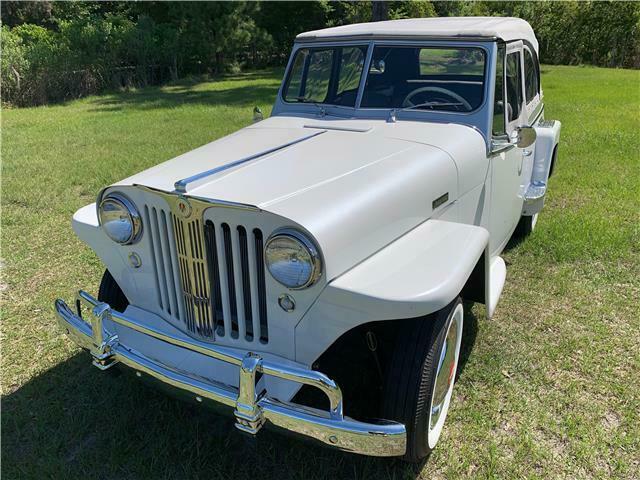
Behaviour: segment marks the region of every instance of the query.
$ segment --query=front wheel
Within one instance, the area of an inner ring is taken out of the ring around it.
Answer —
[[[463,307],[461,299],[459,297],[445,308],[429,316],[405,322],[398,335],[386,377],[383,404],[383,417],[403,423],[407,430],[407,449],[403,458],[407,461],[418,462],[430,454],[438,442],[450,404],[459,358],[463,325]]]

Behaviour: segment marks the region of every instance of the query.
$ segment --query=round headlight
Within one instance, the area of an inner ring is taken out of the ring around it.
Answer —
[[[315,283],[321,274],[321,262],[319,252],[314,243],[301,233],[295,230],[285,230],[276,233],[269,239],[265,247],[265,257],[267,268],[275,280],[287,287],[293,289],[300,289],[308,287]]]
[[[99,208],[99,216],[100,224],[109,238],[121,244],[128,244],[133,243],[139,239],[142,231],[142,224],[140,216],[134,204],[126,197],[120,194],[114,193],[106,196],[102,201]]]

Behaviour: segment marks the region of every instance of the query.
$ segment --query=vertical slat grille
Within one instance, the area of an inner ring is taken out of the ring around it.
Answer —
[[[144,219],[148,229],[155,284],[158,295],[158,305],[164,314],[183,323],[188,331],[201,337],[211,339],[217,336],[239,341],[268,343],[267,311],[262,232],[259,228],[250,229],[242,225],[232,225],[227,222],[203,221],[202,212],[185,219],[176,211],[169,211],[150,204],[144,207]]]

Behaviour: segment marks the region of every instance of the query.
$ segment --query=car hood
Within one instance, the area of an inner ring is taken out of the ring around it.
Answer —
[[[462,125],[413,122],[390,123],[379,121],[315,119],[277,116],[253,125],[126,179],[116,185],[141,185],[169,192],[175,191],[175,183],[182,180],[184,195],[251,205],[286,218],[309,231],[320,245],[327,260],[326,271],[329,278],[336,276],[432,216],[435,208],[441,211],[485,178],[486,160],[484,141],[478,132]],[[438,206],[436,200],[446,197],[447,201]]]

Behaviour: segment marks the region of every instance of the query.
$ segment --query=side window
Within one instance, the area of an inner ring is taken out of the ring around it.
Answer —
[[[505,45],[498,45],[498,53],[496,61],[496,68],[493,117],[492,131],[493,135],[501,135],[505,134],[505,120],[504,97],[504,71],[505,49]]]
[[[525,84],[525,91],[527,104],[531,102],[539,92],[539,77],[538,66],[531,53],[528,49],[524,49],[524,62]]]
[[[506,71],[507,109],[508,119],[509,122],[515,121],[519,118],[521,111],[523,99],[522,82],[522,76],[520,58],[520,53],[517,52],[507,54]]]

